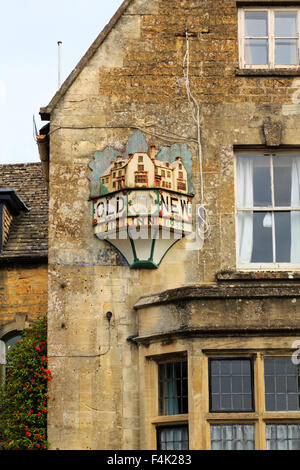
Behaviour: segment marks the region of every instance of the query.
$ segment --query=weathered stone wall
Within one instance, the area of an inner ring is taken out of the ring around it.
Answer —
[[[23,314],[29,321],[33,321],[39,315],[46,314],[48,302],[47,291],[47,287],[48,271],[46,263],[34,264],[25,266],[19,263],[10,263],[4,268],[0,268],[0,331],[6,325],[14,322],[17,314]]]
[[[51,116],[49,286],[49,365],[54,374],[49,393],[57,397],[49,412],[49,438],[52,449],[132,449],[140,447],[140,421],[139,368],[137,347],[125,339],[140,332],[137,314],[133,308],[141,296],[191,284],[215,284],[215,274],[221,270],[236,271],[235,224],[235,172],[234,145],[265,145],[264,123],[270,116],[281,123],[281,144],[299,144],[299,110],[294,98],[299,86],[298,78],[282,76],[243,76],[235,74],[238,67],[237,10],[235,1],[199,0],[134,0],[102,45],[58,104]],[[197,134],[187,97],[183,75],[183,63],[186,52],[186,39],[176,34],[184,35],[186,28],[198,36],[190,39],[190,88],[201,105],[203,160],[204,201],[210,216],[211,234],[201,251],[188,251],[185,241],[180,241],[170,250],[157,271],[130,270],[107,244],[94,238],[92,226],[92,206],[89,200],[89,164],[95,152],[109,145],[121,151],[135,129],[140,128],[147,137],[149,145],[160,147],[184,137],[193,153],[193,182],[196,192],[194,203],[200,202],[200,187]],[[164,323],[166,330],[173,319],[168,313],[166,321],[164,308],[155,308],[154,322],[142,324],[146,333],[154,334]],[[209,317],[209,324],[217,324],[216,310],[203,302],[203,315],[197,314],[191,324],[202,323]],[[274,311],[284,311],[285,300],[277,299]],[[222,316],[222,328],[232,328],[232,318],[226,326],[226,311]],[[109,324],[105,315],[108,310],[114,313]],[[255,305],[245,303],[243,309],[256,309]],[[232,310],[241,303],[230,303]],[[142,315],[151,315],[151,311],[143,310]],[[191,308],[191,316],[200,305]],[[224,312],[224,305],[217,312]]]

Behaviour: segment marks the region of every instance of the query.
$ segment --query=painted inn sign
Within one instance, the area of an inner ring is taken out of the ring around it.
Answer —
[[[93,203],[93,219],[94,233],[99,239],[107,241],[120,251],[132,268],[157,268],[165,254],[176,242],[192,232],[192,203],[193,191],[189,173],[191,169],[191,154],[185,145],[176,144],[171,147],[163,147],[156,156],[155,146],[150,147],[149,153],[144,135],[138,132],[128,141],[125,157],[109,147],[95,154],[95,160],[89,165],[94,173],[90,176],[91,184],[91,199]]]

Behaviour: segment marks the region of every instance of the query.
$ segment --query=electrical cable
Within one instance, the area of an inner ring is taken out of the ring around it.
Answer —
[[[166,134],[160,134],[157,132],[153,132],[146,129],[156,126],[154,125],[142,126],[127,125],[129,126],[82,126],[84,127],[78,126],[59,126],[48,132],[47,136],[49,136],[56,132],[60,130],[77,130],[100,129],[136,129],[168,142],[177,141],[178,139],[189,142],[192,141],[197,143],[197,140],[191,137],[180,136],[180,135],[174,133]],[[168,133],[169,131],[161,127],[160,128]]]
[[[183,62],[183,73],[185,81],[185,85],[189,104],[191,109],[191,114],[194,121],[197,127],[197,134],[198,154],[199,162],[200,184],[200,188],[201,204],[197,211],[197,217],[198,221],[197,226],[197,231],[200,236],[210,236],[210,224],[209,219],[208,212],[205,206],[204,195],[203,168],[203,155],[201,137],[201,119],[200,106],[198,102],[192,93],[190,89],[189,72],[190,74],[190,57],[189,34],[187,29],[186,31],[186,51]]]

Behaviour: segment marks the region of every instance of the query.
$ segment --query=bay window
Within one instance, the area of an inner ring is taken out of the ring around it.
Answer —
[[[146,365],[145,399],[143,445],[147,448],[162,450],[186,450],[190,449],[213,450],[300,450],[300,365],[291,350],[281,347],[287,340],[278,338],[279,349],[270,348],[270,341],[250,339],[247,348],[231,349],[232,337],[221,343],[226,349],[215,348],[219,340],[204,339],[202,349],[196,340],[191,354],[186,357],[180,352],[172,354],[147,356]],[[265,346],[257,349],[260,344]]]
[[[261,353],[254,352],[248,357],[241,357],[237,356],[208,358],[209,370],[210,403],[209,412],[206,416],[209,433],[211,450],[253,450],[257,449],[278,450],[300,450],[300,400],[300,366],[294,363],[291,355],[273,355],[269,352]],[[233,406],[235,398],[239,402],[238,406]],[[213,406],[215,402],[214,395],[217,395],[217,406]],[[243,401],[248,404],[242,407]]]

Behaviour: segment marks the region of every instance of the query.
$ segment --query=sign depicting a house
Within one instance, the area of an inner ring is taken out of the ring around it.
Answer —
[[[154,146],[148,147],[146,140],[142,133],[138,131],[128,141],[125,152],[121,154],[112,148],[107,146],[102,152],[96,152],[93,162],[90,163],[91,198],[93,202],[93,219],[94,233],[99,239],[106,240],[117,248],[126,259],[130,267],[139,268],[156,268],[168,250],[179,240],[192,232],[192,206],[191,202],[194,195],[191,180],[192,155],[185,144],[175,144],[170,147],[163,147],[158,152]]]

